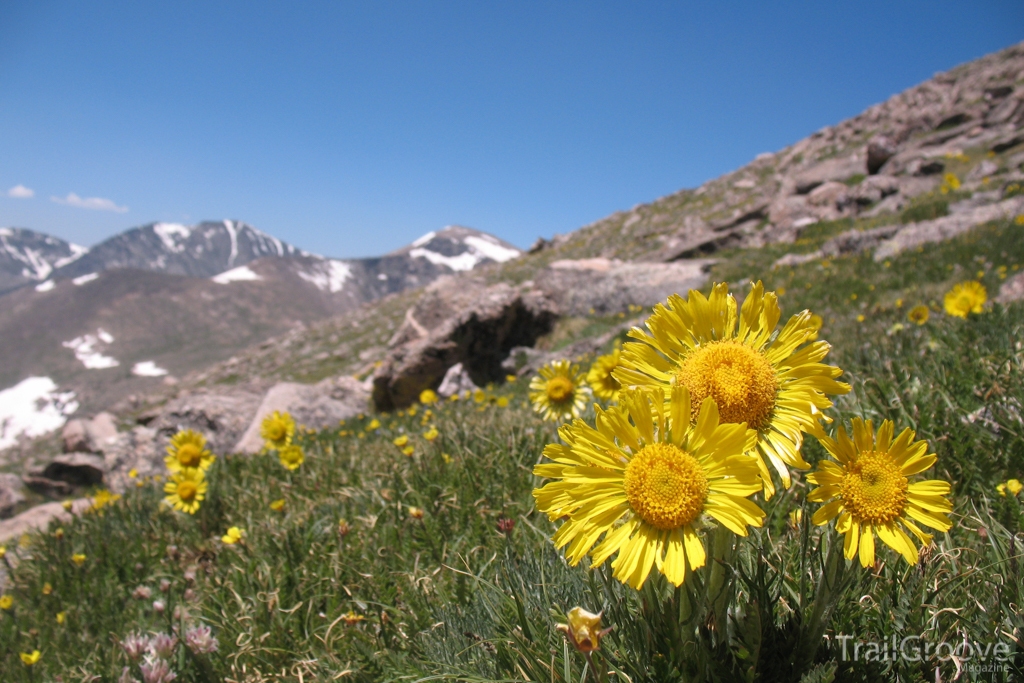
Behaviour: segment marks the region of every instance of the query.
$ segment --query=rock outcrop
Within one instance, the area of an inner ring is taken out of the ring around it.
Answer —
[[[337,426],[339,421],[348,419],[368,410],[369,389],[360,382],[350,377],[338,377],[324,380],[314,385],[307,385],[289,382],[280,383],[271,388],[264,397],[245,432],[232,450],[241,453],[255,454],[261,450],[263,445],[260,429],[263,419],[275,411],[288,412],[298,424],[318,430]]]
[[[575,260],[559,260],[552,263],[535,278],[535,286],[556,303],[561,313],[568,315],[610,314],[628,311],[631,305],[650,306],[666,299],[670,294],[700,287],[706,282],[712,261],[704,258],[671,263],[630,263],[602,258]]]
[[[480,385],[501,380],[505,374],[500,365],[514,346],[531,346],[539,336],[549,332],[559,312],[555,303],[541,291],[531,286],[514,287],[504,283],[488,286],[468,278],[442,278],[428,287],[418,303],[407,313],[405,322],[391,340],[389,352],[373,376],[373,402],[379,410],[391,410],[412,404],[424,388],[437,389],[450,368],[460,362],[474,383]]]

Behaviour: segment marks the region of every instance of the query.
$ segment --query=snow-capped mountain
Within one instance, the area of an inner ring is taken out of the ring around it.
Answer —
[[[0,265],[11,284],[0,302],[0,389],[13,386],[29,377],[51,377],[63,391],[74,391],[80,404],[89,409],[116,402],[127,395],[161,383],[167,375],[179,377],[224,360],[247,347],[300,325],[311,325],[395,293],[429,284],[438,277],[517,257],[520,250],[486,233],[454,225],[427,234],[406,247],[376,258],[336,259],[307,253],[238,221],[221,221],[188,226],[156,223],[126,231],[88,250],[30,231],[4,231]]]
[[[303,251],[240,221],[225,220],[215,222],[209,221],[190,226],[174,223],[154,223],[131,229],[112,237],[89,249],[87,254],[57,270],[53,275],[54,279],[68,279],[116,268],[127,268],[198,277],[210,277],[266,256],[288,257],[306,255]]]
[[[0,228],[0,295],[26,285],[44,281],[57,269],[69,265],[87,253],[88,249],[52,236],[20,228]]]

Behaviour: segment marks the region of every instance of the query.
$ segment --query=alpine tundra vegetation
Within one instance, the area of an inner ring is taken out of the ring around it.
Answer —
[[[738,682],[1015,681],[1024,678],[1024,507],[1024,199],[1022,45],[946,74],[727,176],[536,245],[530,253],[437,279],[272,339],[183,377],[179,385],[117,405],[118,431],[94,448],[56,457],[30,481],[63,483],[48,506],[38,491],[0,526],[0,665],[4,681],[211,682],[327,681],[594,682]]]

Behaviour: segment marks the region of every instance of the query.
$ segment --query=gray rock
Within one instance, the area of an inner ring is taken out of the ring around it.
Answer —
[[[159,439],[164,444],[179,430],[192,429],[203,434],[207,440],[211,451],[220,455],[230,452],[251,423],[263,396],[248,390],[236,387],[216,387],[209,390],[180,397],[165,404],[159,416],[148,425],[156,431]]]
[[[22,492],[23,486],[22,479],[15,474],[4,473],[0,475],[0,518],[4,519],[10,517],[17,506],[25,501],[25,497]]]
[[[236,452],[254,454],[262,450],[263,442],[260,432],[262,421],[274,411],[289,412],[297,423],[315,429],[321,429],[338,426],[339,421],[349,419],[367,410],[369,392],[359,381],[349,377],[340,377],[325,380],[312,386],[287,382],[277,384],[268,391],[260,404],[247,429],[232,450]]]
[[[448,397],[468,391],[475,391],[478,387],[473,382],[462,363],[457,363],[449,368],[437,390],[438,394],[443,397]],[[510,370],[507,365],[508,359],[502,363],[502,368],[510,372],[515,372],[514,365]],[[515,347],[510,352],[509,358],[513,357],[517,349],[530,348],[528,347]]]
[[[92,453],[68,453],[56,457],[41,471],[41,476],[50,480],[65,482],[75,486],[82,486],[97,485],[103,482],[105,472],[107,468],[103,457]]]
[[[557,304],[560,311],[567,315],[612,314],[628,311],[630,305],[651,306],[664,300],[672,293],[683,293],[692,288],[700,288],[707,280],[709,270],[714,261],[706,259],[696,259],[666,263],[632,263],[596,258],[592,259],[554,261],[534,278],[535,285]]]
[[[1011,218],[1024,211],[1024,196],[1019,196],[998,203],[981,206],[967,212],[955,212],[950,215],[901,227],[891,238],[880,243],[874,254],[874,261],[880,261],[889,258],[906,249],[929,243],[944,241],[968,231],[978,225],[997,220]]]
[[[0,521],[0,544],[6,544],[13,539],[17,539],[24,534],[45,528],[53,520],[68,521],[72,518],[72,514],[81,514],[92,506],[92,500],[87,498],[73,500],[71,512],[65,511],[61,502],[55,502],[39,505],[9,519]]]
[[[994,173],[999,169],[998,165],[990,160],[986,159],[970,170],[966,177],[969,180],[979,180]]]
[[[53,480],[40,475],[26,475],[21,478],[26,487],[42,495],[53,498],[66,497],[70,495],[74,492],[74,487],[65,481]]]
[[[806,194],[828,181],[841,181],[859,173],[864,173],[865,167],[865,158],[860,152],[847,156],[828,159],[817,163],[794,175],[795,190],[799,194]]]
[[[408,317],[428,333],[424,338],[419,332],[408,335],[409,340],[392,347],[373,377],[373,402],[379,410],[391,410],[409,405],[417,400],[420,392],[426,388],[437,389],[450,367],[461,362],[475,384],[482,385],[503,379],[501,363],[513,347],[533,344],[538,337],[549,332],[559,312],[556,304],[540,290],[528,285],[513,287],[504,283],[484,287],[482,282],[466,278],[444,278],[430,285]]]
[[[1006,280],[1001,286],[998,295],[994,301],[1005,304],[1024,299],[1024,272],[1021,272]]]
[[[118,433],[114,416],[107,412],[101,412],[91,419],[75,419],[67,422],[62,431],[63,448],[65,453],[102,453],[104,446],[117,437]]]
[[[866,167],[867,173],[872,175],[877,174],[884,164],[896,153],[897,149],[896,143],[892,138],[882,135],[877,135],[869,143],[867,150],[867,160]]]

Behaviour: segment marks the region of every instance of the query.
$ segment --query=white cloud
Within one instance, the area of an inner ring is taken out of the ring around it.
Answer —
[[[125,206],[119,206],[110,199],[94,197],[92,198],[83,198],[74,193],[70,193],[63,198],[52,196],[51,200],[56,203],[82,208],[97,210],[110,211],[118,213],[126,213],[129,209]]]
[[[26,199],[34,197],[34,191],[26,186],[19,184],[8,190],[7,195],[12,198]]]

